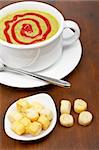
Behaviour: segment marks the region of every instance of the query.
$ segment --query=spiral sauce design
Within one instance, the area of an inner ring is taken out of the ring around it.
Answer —
[[[46,40],[47,37],[51,31],[51,25],[47,17],[43,16],[44,15],[37,13],[33,13],[30,12],[22,14],[17,14],[13,16],[12,20],[9,20],[5,21],[4,36],[5,34],[6,40],[7,42],[12,43],[13,43],[13,39],[17,44],[22,44],[26,45],[35,43],[40,42]],[[45,29],[43,32],[42,27],[39,21],[39,20],[40,18],[44,24],[45,28]],[[19,24],[20,26],[18,30],[18,28]],[[35,30],[36,28],[36,32],[35,34]]]

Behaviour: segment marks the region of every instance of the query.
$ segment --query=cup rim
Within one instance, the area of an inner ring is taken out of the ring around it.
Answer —
[[[28,45],[15,44],[9,43],[8,42],[1,39],[0,40],[0,44],[3,44],[1,45],[6,46],[12,48],[21,49],[19,48],[23,49],[36,48],[37,48],[45,46],[49,44],[59,37],[60,34],[62,33],[63,29],[64,26],[61,24],[64,24],[64,17],[63,16],[58,9],[47,3],[43,2],[28,1],[23,1],[25,2],[16,2],[12,4],[10,4],[4,7],[0,10],[0,12],[4,10],[6,8],[7,10],[7,6],[9,8],[11,6],[13,6],[17,4],[29,3],[42,4],[46,5],[51,8],[53,9],[54,8],[57,12],[61,18],[61,23],[59,28],[56,34],[54,35],[50,38],[44,41]]]

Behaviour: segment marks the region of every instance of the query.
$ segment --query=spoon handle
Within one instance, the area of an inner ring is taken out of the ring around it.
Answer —
[[[69,82],[62,80],[49,77],[41,75],[40,74],[27,71],[21,69],[13,68],[7,66],[6,65],[5,70],[12,72],[19,73],[25,75],[27,75],[38,78],[39,79],[41,79],[48,82],[49,83],[62,87],[70,87],[71,85]]]

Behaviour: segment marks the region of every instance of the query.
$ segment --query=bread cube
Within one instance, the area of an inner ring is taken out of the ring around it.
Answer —
[[[83,101],[85,100],[80,99],[76,99],[74,103],[74,111],[77,113],[79,113],[86,110],[87,108],[87,102]]]
[[[30,119],[29,119],[26,117],[23,118],[19,121],[26,127],[31,123]]]
[[[90,124],[93,118],[93,115],[88,111],[84,111],[80,113],[78,119],[78,123],[83,126],[86,126]]]
[[[39,122],[35,121],[33,123],[32,122],[28,128],[28,132],[34,136],[39,135],[40,134],[42,130],[42,126]]]
[[[30,103],[28,102],[26,98],[22,98],[20,99],[16,102],[16,106],[17,110],[21,112],[25,112],[26,110],[27,109],[31,107]]]
[[[20,121],[16,121],[14,122],[13,122],[11,127],[14,132],[19,135],[21,135],[25,133],[25,127]]]
[[[61,104],[60,109],[61,114],[65,114],[63,113],[67,114],[70,114],[71,108],[71,102],[68,100],[61,100]]]
[[[49,119],[44,115],[41,115],[38,120],[38,122],[42,124],[43,129],[45,130],[49,127],[50,123]]]
[[[33,100],[32,104],[31,104],[33,109],[35,109],[39,114],[40,112],[44,107],[43,105],[38,102],[34,101]]]
[[[73,126],[74,122],[73,116],[69,114],[61,114],[60,119],[60,123],[62,126],[69,127]]]
[[[13,122],[21,120],[24,116],[24,115],[16,110],[12,111],[8,116],[8,120],[9,119],[12,124]]]
[[[50,112],[52,111],[46,108],[44,108],[40,111],[40,115],[44,115],[50,120],[52,120],[53,116],[52,112]]]
[[[28,118],[32,121],[36,121],[39,117],[38,111],[37,113],[33,108],[29,108],[31,109],[27,109],[27,111],[25,113],[27,118]]]

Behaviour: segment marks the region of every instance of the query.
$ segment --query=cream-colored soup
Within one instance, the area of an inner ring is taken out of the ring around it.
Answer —
[[[50,38],[57,33],[57,32],[59,28],[59,24],[56,18],[50,14],[49,13],[36,10],[22,10],[11,13],[5,16],[0,19],[0,39],[1,39],[10,43],[15,44],[31,44],[39,42],[46,40]]]

